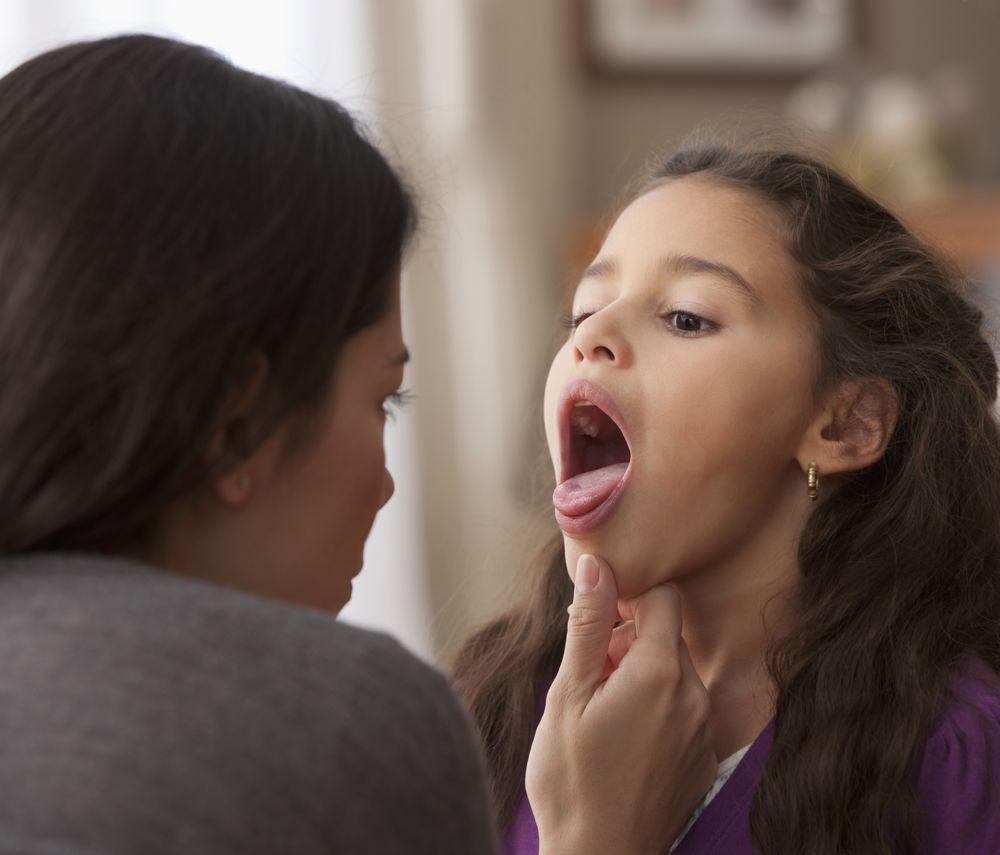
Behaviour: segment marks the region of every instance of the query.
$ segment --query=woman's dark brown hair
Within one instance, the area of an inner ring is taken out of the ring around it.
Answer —
[[[69,45],[35,57],[0,79],[0,550],[104,549],[141,543],[167,502],[205,483],[215,470],[249,451],[283,419],[306,414],[325,397],[338,351],[348,337],[382,317],[394,296],[393,277],[414,222],[414,207],[398,176],[349,115],[334,102],[240,69],[204,48],[137,34]],[[266,388],[251,419],[223,426],[229,438],[225,452],[213,459],[208,453],[223,405],[262,356],[267,360]]]
[[[769,650],[769,667],[778,689],[774,740],[751,809],[751,834],[758,854],[915,853],[922,830],[913,781],[926,739],[947,696],[949,678],[973,654],[1000,672],[1000,432],[993,407],[997,397],[997,360],[984,334],[982,313],[965,298],[962,278],[887,210],[832,169],[811,158],[779,151],[700,146],[679,151],[654,173],[652,186],[692,176],[741,189],[783,213],[788,251],[800,267],[803,293],[817,316],[823,383],[843,378],[885,378],[897,395],[900,417],[886,453],[877,464],[849,476],[818,503],[801,533],[799,611],[796,627]],[[482,734],[502,824],[508,824],[520,795],[533,730],[539,682],[558,665],[564,640],[565,609],[572,595],[558,539],[525,605],[478,632],[459,653],[454,672]]]

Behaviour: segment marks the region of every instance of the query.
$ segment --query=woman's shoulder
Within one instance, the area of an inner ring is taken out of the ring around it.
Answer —
[[[1000,852],[1000,704],[1000,676],[977,656],[969,659],[950,681],[944,705],[927,743],[918,771],[918,793],[926,823],[925,834],[927,853],[961,852],[970,855]]]
[[[346,721],[367,720],[375,711],[399,709],[401,696],[414,708],[453,715],[459,708],[442,673],[410,653],[389,635],[341,623],[328,613],[262,598],[221,586],[183,577],[129,559],[82,553],[40,553],[0,558],[0,637],[10,653],[24,652],[26,676],[34,672],[31,665],[43,658],[54,670],[83,675],[104,685],[163,682],[174,695],[187,691],[204,701],[234,698],[294,695],[302,705],[313,700],[328,723],[334,698]]]
[[[268,601],[131,562],[101,556],[43,555],[0,558],[0,642],[6,654],[0,725],[0,789],[25,795],[0,805],[0,828],[10,832],[33,798],[33,810],[72,806],[67,822],[97,822],[112,811],[146,834],[156,823],[208,835],[235,811],[245,817],[246,851],[278,851],[308,820],[330,851],[369,851],[384,842],[386,851],[406,851],[460,853],[493,851],[485,775],[471,726],[441,671],[413,656],[390,636],[347,625],[324,613]],[[134,845],[128,851],[227,851],[198,838],[200,846]],[[199,814],[205,825],[186,827],[192,781],[199,782]],[[80,780],[109,782],[103,789],[77,787]]]

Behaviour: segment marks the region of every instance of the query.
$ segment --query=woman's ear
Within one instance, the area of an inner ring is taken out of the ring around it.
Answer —
[[[217,499],[230,506],[243,505],[249,498],[255,484],[266,469],[263,446],[251,451],[250,446],[251,427],[265,388],[269,370],[268,362],[264,354],[256,354],[241,383],[233,390],[221,409],[208,449],[209,461],[226,461],[212,481],[212,489]]]
[[[876,463],[884,454],[897,423],[899,403],[893,387],[883,378],[843,380],[833,386],[824,397],[815,418],[807,430],[796,458],[804,472],[813,461],[822,476],[861,470]]]

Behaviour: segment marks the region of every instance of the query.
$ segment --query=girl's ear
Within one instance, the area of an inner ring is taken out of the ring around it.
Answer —
[[[807,429],[796,457],[804,472],[811,462],[815,462],[821,476],[861,470],[877,462],[883,455],[897,423],[899,402],[895,392],[890,384],[882,378],[843,380],[833,386],[824,397],[813,421]]]

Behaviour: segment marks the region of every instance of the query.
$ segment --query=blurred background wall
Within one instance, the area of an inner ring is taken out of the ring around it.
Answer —
[[[902,74],[922,82],[941,72],[956,75],[958,85],[969,90],[958,97],[968,97],[976,103],[967,117],[969,151],[955,177],[964,180],[995,181],[1000,174],[1000,3],[992,0],[861,0],[855,3],[856,39],[849,53],[820,71],[834,71],[840,76]],[[790,97],[810,75],[760,77],[745,74],[716,77],[683,74],[659,77],[592,76],[581,81],[584,157],[590,166],[581,202],[591,212],[600,212],[642,164],[652,146],[678,140],[703,123],[750,121],[754,116],[785,115]]]
[[[793,121],[858,178],[965,266],[991,312],[1000,301],[1000,7],[996,0],[379,0],[135,0],[0,0],[0,72],[60,42],[126,31],[149,30],[207,44],[244,66],[340,99],[371,126],[383,148],[407,173],[421,203],[422,231],[405,269],[405,331],[415,357],[408,379],[417,401],[390,430],[388,444],[399,491],[378,521],[345,619],[390,630],[421,656],[434,660],[468,630],[503,606],[519,574],[531,573],[530,544],[554,529],[545,498],[552,485],[542,446],[540,395],[565,296],[599,240],[600,232],[651,155],[706,127],[740,131]],[[685,59],[666,49],[676,35],[692,54]],[[705,50],[683,35],[704,25]],[[753,50],[774,32],[776,49]],[[825,29],[844,25],[836,40]]]

